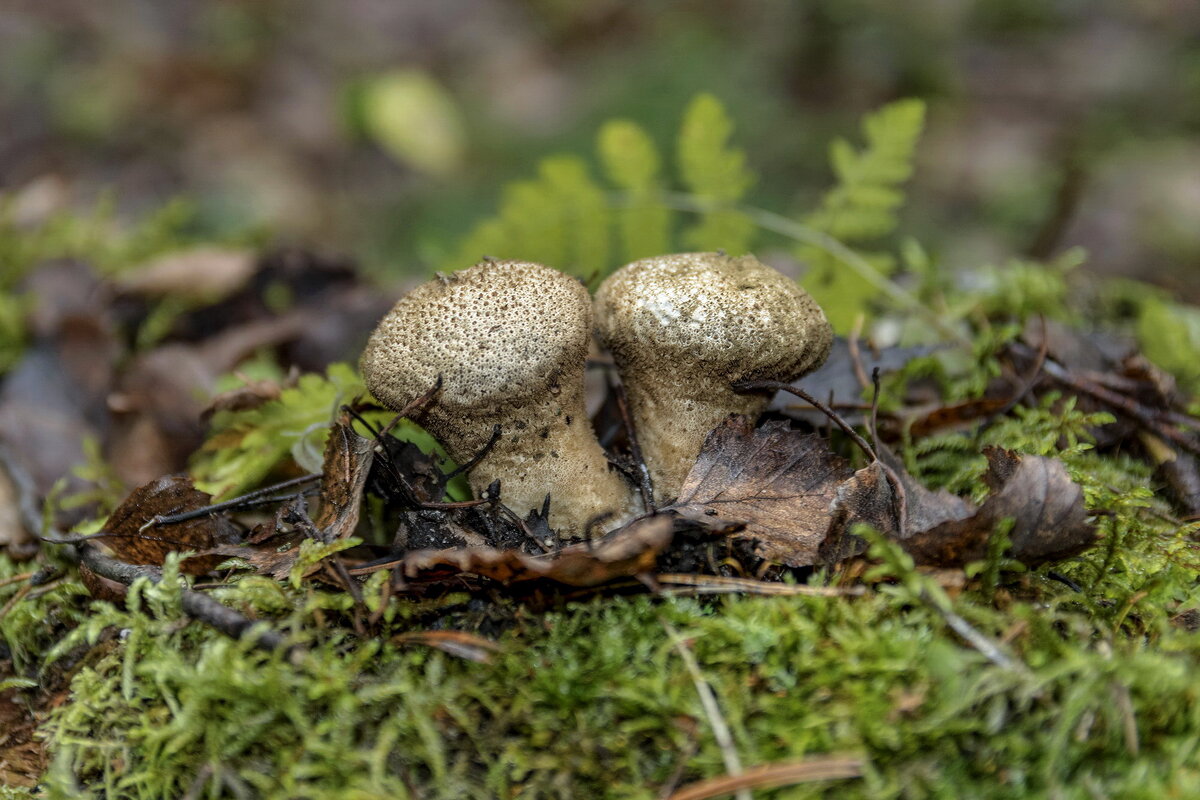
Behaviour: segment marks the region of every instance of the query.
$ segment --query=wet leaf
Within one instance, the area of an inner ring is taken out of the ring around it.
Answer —
[[[220,515],[207,515],[172,524],[146,525],[157,517],[167,517],[203,508],[211,504],[212,496],[194,488],[190,478],[183,476],[166,476],[135,489],[112,514],[105,524],[101,538],[115,558],[130,564],[147,565],[161,565],[168,553],[183,551],[203,552],[239,540],[236,527]],[[201,574],[210,570],[225,558],[217,554],[206,553],[188,558],[181,563],[181,571],[190,574]]]
[[[320,495],[321,508],[315,523],[325,541],[347,538],[353,534],[359,519],[363,491],[374,456],[375,441],[359,435],[343,420],[333,425],[326,443]]]
[[[1067,558],[1088,549],[1096,540],[1095,529],[1088,520],[1081,487],[1072,481],[1060,461],[1039,456],[1023,456],[998,448],[990,448],[985,451],[989,461],[989,472],[985,479],[992,488],[992,494],[966,518],[949,520],[908,537],[901,543],[918,564],[945,567],[959,566],[985,557],[990,537],[1002,520],[1011,519],[1013,526],[1008,535],[1012,543],[1011,556],[1030,566]]]
[[[708,525],[738,523],[745,527],[736,535],[752,539],[755,552],[763,558],[795,567],[814,564],[829,527],[831,506],[837,494],[839,483],[853,474],[844,460],[830,451],[827,441],[816,435],[790,430],[785,423],[770,423],[756,430],[743,417],[731,417],[709,434],[697,462],[685,480],[678,501],[666,510]]]

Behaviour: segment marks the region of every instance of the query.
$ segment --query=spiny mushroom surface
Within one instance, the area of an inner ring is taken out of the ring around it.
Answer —
[[[733,382],[753,380],[793,381],[823,364],[832,345],[832,331],[821,308],[798,284],[750,256],[734,257],[716,253],[685,253],[645,259],[624,266],[602,283],[595,300],[598,333],[612,354],[626,391],[631,415],[658,502],[674,499],[709,433],[731,412],[756,417],[770,402],[766,395],[738,394],[729,387]]]
[[[591,428],[584,405],[584,369],[592,327],[592,310],[587,289],[574,279],[540,264],[517,261],[487,261],[465,270],[427,282],[401,298],[373,332],[359,363],[368,389],[388,408],[399,410],[443,380],[441,390],[422,422],[455,460],[465,464],[485,449],[497,424],[502,429],[498,441],[468,476],[476,494],[500,478],[502,501],[520,515],[542,507],[546,494],[551,495],[550,525],[568,535],[584,535],[589,521],[603,514],[615,514],[617,521],[630,511],[631,491],[624,479],[610,467]]]

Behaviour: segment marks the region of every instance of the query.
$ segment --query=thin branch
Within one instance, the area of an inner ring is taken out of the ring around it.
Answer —
[[[468,462],[458,467],[445,477],[447,482],[458,476],[471,470],[481,462],[490,452],[498,441],[501,436],[501,426],[495,423],[490,439],[478,453]]]
[[[858,447],[873,461],[879,460],[874,448],[860,435],[839,415],[826,404],[818,400],[807,392],[800,388],[784,382],[768,380],[744,381],[733,383],[732,387],[735,392],[748,392],[766,390],[784,391],[801,398],[823,413],[851,438]]]
[[[259,489],[230,500],[171,515],[156,515],[139,528],[139,533],[151,527],[176,524],[231,509],[278,502],[279,498],[267,496],[276,492],[310,483],[321,478],[320,474],[310,474]]]
[[[919,596],[926,605],[939,613],[951,629],[994,664],[1005,669],[1021,672],[1027,672],[1025,665],[1018,662],[1005,653],[1001,646],[976,629],[965,619],[941,603],[928,590],[922,589]]]
[[[185,587],[181,592],[182,608],[188,615],[235,639],[252,634],[254,646],[266,650],[275,650],[287,647],[284,637],[279,632],[261,627],[254,621],[208,596]],[[159,568],[146,565],[131,565],[104,555],[94,548],[83,546],[78,549],[80,562],[98,575],[128,586],[139,578],[146,578],[156,584],[161,583],[163,577]]]

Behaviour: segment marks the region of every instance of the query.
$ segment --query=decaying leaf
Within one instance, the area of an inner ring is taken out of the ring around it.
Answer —
[[[289,577],[305,549],[301,545],[307,540],[327,544],[348,539],[354,532],[360,516],[363,491],[374,455],[374,440],[360,436],[343,420],[333,425],[325,447],[320,495],[320,508],[316,520],[310,519],[304,495],[297,495],[279,508],[271,521],[255,529],[247,539],[247,546],[218,546],[208,552],[213,556],[243,558],[260,573],[281,580]],[[304,569],[303,575],[318,570],[320,557]],[[328,554],[339,552],[343,547],[327,549]]]
[[[595,542],[573,545],[553,554],[534,556],[517,550],[476,547],[446,550],[423,550],[410,553],[398,561],[350,571],[351,574],[363,574],[381,569],[395,569],[407,580],[442,578],[464,573],[482,576],[509,586],[531,580],[546,580],[570,586],[584,587],[598,585],[617,578],[652,572],[657,556],[672,542],[674,522],[667,516],[661,515],[635,521]]]
[[[325,541],[347,538],[352,535],[359,520],[363,492],[373,459],[375,442],[356,433],[346,421],[342,420],[334,424],[326,444],[320,496],[321,508],[315,523]]]
[[[230,544],[238,540],[237,528],[221,515],[207,515],[170,524],[147,525],[158,517],[167,517],[203,508],[211,503],[211,495],[194,488],[191,479],[185,476],[165,476],[134,490],[109,518],[100,537],[116,558],[129,564],[148,565],[161,565],[170,552],[194,551],[200,554],[186,559],[180,569],[187,574],[203,574],[224,560],[224,556],[207,552],[223,544]]]
[[[737,534],[753,540],[755,551],[765,559],[795,567],[814,563],[829,526],[830,510],[840,483],[852,474],[845,460],[830,451],[827,441],[816,435],[790,430],[785,423],[770,423],[756,430],[744,417],[731,417],[709,435],[695,465],[686,479],[675,504],[665,509],[699,522],[720,524],[741,523],[745,528]]]
[[[1004,519],[1011,519],[1013,526],[1008,535],[1012,544],[1011,556],[1031,566],[1076,555],[1090,547],[1097,537],[1094,528],[1088,521],[1081,488],[1071,480],[1061,462],[1044,457],[1022,456],[997,447],[985,451],[989,461],[989,471],[986,479],[993,492],[968,518],[948,521],[906,539],[902,543],[918,563],[934,566],[957,566],[985,557],[989,536]]]
[[[905,471],[900,461],[882,445],[877,445],[878,460],[853,473],[821,437],[789,430],[785,424],[772,423],[753,431],[741,418],[732,418],[711,433],[675,505],[665,509],[700,523],[741,526],[734,535],[752,539],[755,552],[765,559],[792,567],[839,562],[865,551],[866,543],[851,532],[856,524],[865,523],[899,541],[921,566],[958,567],[986,556],[989,538],[1004,520],[1011,519],[1012,557],[1030,565],[1066,558],[1087,549],[1096,539],[1079,489],[1059,461],[989,448],[988,483],[993,492],[981,506],[943,490],[930,491]]]

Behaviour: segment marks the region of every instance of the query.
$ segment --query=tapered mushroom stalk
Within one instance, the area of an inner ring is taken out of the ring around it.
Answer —
[[[502,501],[521,516],[541,507],[547,494],[551,495],[550,525],[568,535],[585,535],[589,522],[606,513],[612,523],[630,510],[631,492],[625,480],[611,468],[590,426],[584,403],[584,369],[593,323],[588,291],[580,282],[540,264],[515,261],[490,261],[419,286],[397,302],[371,336],[359,364],[368,389],[386,406],[397,411],[433,388],[441,375],[442,387],[422,422],[455,460],[465,464],[485,452],[497,424],[501,435],[468,475],[477,495],[499,478]]]
[[[624,385],[636,433],[659,503],[676,497],[708,434],[731,412],[756,417],[769,403],[767,395],[735,393],[729,386],[738,381],[770,379],[791,382],[823,364],[832,345],[832,331],[821,308],[798,284],[750,256],[734,257],[716,253],[687,253],[644,259],[622,267],[601,285],[595,300],[599,336],[611,352]]]

